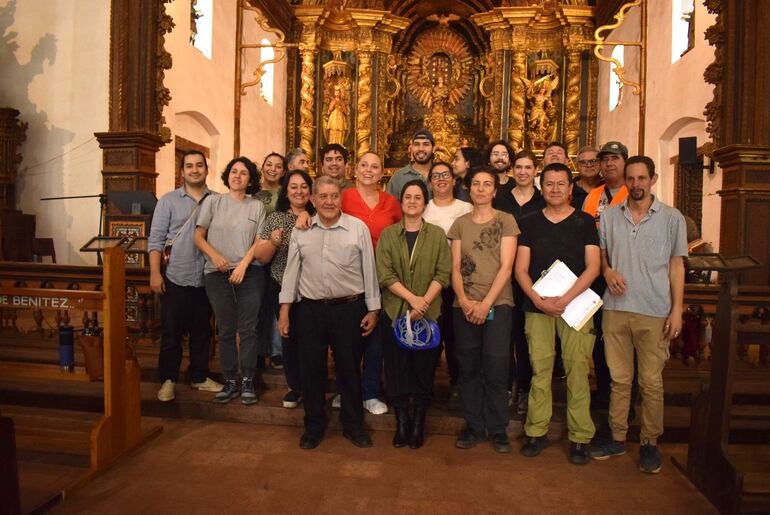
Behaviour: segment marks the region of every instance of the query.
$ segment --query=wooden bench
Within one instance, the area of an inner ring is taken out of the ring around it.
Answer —
[[[104,259],[102,291],[0,287],[0,307],[7,309],[32,309],[44,306],[54,309],[96,311],[102,311],[104,350],[104,411],[96,420],[82,419],[70,422],[69,427],[41,428],[27,423],[34,413],[5,408],[3,414],[13,419],[15,414],[22,426],[34,428],[21,433],[16,446],[56,449],[70,446],[74,451],[87,454],[90,464],[89,471],[62,491],[62,497],[79,487],[122,457],[159,433],[163,428],[154,427],[143,433],[141,428],[140,393],[140,369],[135,359],[126,355],[125,294],[125,258],[123,250],[117,247],[105,250]],[[82,369],[63,373],[57,365],[5,361],[0,363],[0,374],[5,378],[41,378],[53,381],[90,381],[89,377]],[[10,455],[2,455],[2,461],[15,459],[8,450],[8,430],[13,435],[14,430],[5,417],[2,423],[4,441],[0,442],[0,447]],[[7,482],[3,476],[0,492],[12,491],[15,486],[18,495],[18,482],[13,476]],[[83,423],[90,426],[87,440],[82,438]]]

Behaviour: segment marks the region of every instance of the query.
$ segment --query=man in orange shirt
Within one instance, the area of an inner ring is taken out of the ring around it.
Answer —
[[[628,153],[627,147],[622,143],[615,141],[611,141],[602,146],[597,156],[600,161],[600,167],[605,183],[590,192],[583,203],[582,210],[594,217],[598,229],[601,212],[608,206],[622,203],[628,195],[624,180],[623,172]]]

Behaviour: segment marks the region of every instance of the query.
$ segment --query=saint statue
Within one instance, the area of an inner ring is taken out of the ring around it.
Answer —
[[[522,79],[527,87],[526,93],[529,105],[529,112],[528,127],[531,140],[542,142],[554,139],[553,134],[556,125],[552,126],[552,120],[557,112],[552,98],[553,92],[559,85],[559,77],[554,73],[552,73],[533,81]]]
[[[348,117],[349,118],[348,106],[345,97],[344,83],[337,83],[333,89],[333,96],[329,102],[326,114],[327,143],[331,144],[336,143],[344,146],[349,127]]]

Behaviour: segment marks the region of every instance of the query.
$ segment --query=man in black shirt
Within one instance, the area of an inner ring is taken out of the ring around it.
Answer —
[[[567,405],[569,438],[571,442],[569,459],[574,464],[588,463],[588,444],[594,435],[595,429],[590,414],[589,360],[594,343],[593,326],[591,319],[579,330],[570,327],[561,317],[569,303],[588,288],[599,272],[600,258],[598,235],[592,217],[570,206],[572,175],[568,167],[561,163],[553,163],[544,168],[541,178],[542,191],[546,206],[543,210],[522,220],[522,229],[515,266],[515,276],[524,293],[525,328],[533,372],[530,390],[525,430],[528,440],[521,450],[523,455],[534,458],[548,445],[547,433],[552,413],[551,381],[555,355],[555,335],[560,338],[568,388]],[[541,298],[531,287],[556,260],[563,261],[577,277],[577,281],[561,296]]]

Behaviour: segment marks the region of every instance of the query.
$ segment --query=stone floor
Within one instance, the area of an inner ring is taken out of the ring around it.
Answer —
[[[431,435],[421,450],[395,449],[390,445],[391,432],[373,432],[374,448],[356,449],[337,432],[329,432],[317,450],[305,451],[298,448],[300,428],[198,420],[152,419],[165,427],[162,435],[61,503],[53,512],[61,514],[182,513],[186,514],[235,513],[431,513],[614,514],[632,511],[637,514],[696,514],[717,512],[672,464],[670,455],[686,452],[686,445],[663,445],[664,461],[660,475],[644,475],[637,469],[638,447],[632,446],[627,455],[577,468],[567,462],[568,443],[564,440],[552,444],[539,458],[527,459],[517,453],[520,442],[514,442],[514,453],[497,455],[488,443],[466,451],[455,449],[453,435]]]

